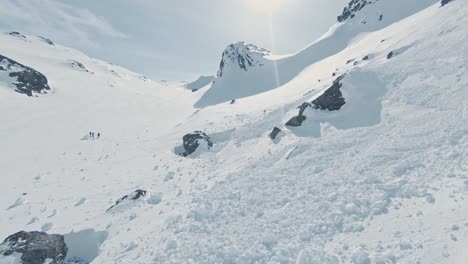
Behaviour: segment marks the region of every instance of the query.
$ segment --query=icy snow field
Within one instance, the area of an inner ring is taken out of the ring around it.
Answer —
[[[234,105],[227,102],[198,109],[194,108],[206,89],[193,93],[183,86],[153,82],[123,68],[93,59],[69,48],[49,46],[34,36],[23,39],[1,34],[0,53],[36,69],[48,77],[53,93],[36,98],[30,98],[14,92],[8,87],[0,87],[0,176],[0,240],[20,230],[36,230],[64,234],[70,248],[69,257],[77,256],[94,263],[468,263],[468,106],[465,101],[468,96],[468,0],[457,0],[442,8],[437,4],[378,31],[359,34],[341,52],[312,64],[279,88],[237,100]],[[337,113],[306,109],[307,119],[301,128],[287,128],[283,125],[298,112],[297,106],[316,97],[333,82],[336,68],[339,74],[345,73],[342,90],[347,102]],[[188,158],[177,156],[173,150],[182,143],[181,136],[195,130],[203,130],[213,139],[214,147],[210,150]],[[140,188],[151,192],[150,197],[119,205],[107,211],[119,198]],[[283,130],[274,142],[267,136],[276,125]],[[102,139],[87,139],[88,131],[102,132]],[[71,66],[70,60],[81,62],[88,72]],[[386,57],[391,50],[395,54],[390,60]],[[356,58],[357,65],[345,63]],[[367,55],[371,58],[366,61],[360,60]]]

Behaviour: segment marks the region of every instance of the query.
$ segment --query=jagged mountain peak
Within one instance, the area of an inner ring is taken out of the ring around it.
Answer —
[[[231,44],[224,50],[220,64],[219,70],[217,74],[218,77],[222,77],[224,73],[225,68],[231,66],[237,67],[247,72],[249,68],[257,66],[263,66],[262,60],[264,56],[265,56],[271,53],[268,50],[260,48],[253,44],[248,44],[242,41],[243,42],[239,42]]]

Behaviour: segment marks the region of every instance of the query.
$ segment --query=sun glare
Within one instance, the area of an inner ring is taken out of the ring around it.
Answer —
[[[260,12],[264,12],[271,13],[279,10],[282,6],[283,8],[287,0],[247,0],[248,5]]]

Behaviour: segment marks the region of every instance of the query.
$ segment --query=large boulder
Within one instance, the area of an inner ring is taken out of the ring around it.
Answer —
[[[47,78],[41,73],[33,69],[15,61],[7,57],[0,55],[0,77],[3,72],[7,73],[8,78],[7,82],[16,86],[15,91],[19,93],[25,94],[29,96],[33,96],[35,94],[43,94],[47,93],[50,89]]]
[[[183,145],[184,151],[183,156],[187,156],[193,154],[202,144],[206,149],[210,149],[213,145],[213,143],[210,138],[207,134],[201,131],[195,131],[195,132],[187,134],[183,136]]]
[[[0,263],[3,263],[2,258],[6,261],[13,258],[18,257],[21,261],[22,264],[41,264],[45,263],[56,264],[63,264],[68,250],[63,237],[64,236],[55,234],[51,235],[41,232],[34,231],[32,232],[21,231],[6,238],[0,245]]]
[[[343,85],[339,82],[345,77],[342,75],[333,82],[332,86],[327,89],[324,93],[313,101],[312,102],[312,106],[316,109],[333,111],[340,110],[342,106],[346,103],[344,98],[340,89]]]

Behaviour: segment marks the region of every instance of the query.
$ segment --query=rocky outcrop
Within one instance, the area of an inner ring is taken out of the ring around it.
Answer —
[[[47,93],[50,89],[47,78],[41,73],[31,68],[17,62],[7,57],[0,55],[0,74],[5,71],[11,79],[11,83],[16,87],[15,91],[19,93],[25,94],[29,96],[33,96],[35,94],[43,94]]]
[[[73,60],[69,60],[69,63],[71,67],[79,70],[84,72],[93,73],[91,72],[81,63],[77,61]]]
[[[1,259],[9,256],[20,254],[21,263],[26,264],[44,264],[42,263],[63,264],[68,250],[62,235],[49,235],[45,233],[36,231],[30,232],[21,231],[6,238],[0,246],[0,261],[2,263]]]
[[[244,42],[240,42],[233,44],[231,44],[224,50],[217,75],[217,77],[222,77],[226,67],[232,67],[237,68],[246,71],[253,67],[260,66],[260,67],[264,65],[263,60],[263,56],[270,54],[267,50],[259,48],[252,44],[247,44]]]
[[[299,107],[299,111],[298,115],[290,119],[286,124],[286,126],[293,127],[297,127],[302,125],[302,123],[308,118],[304,115],[304,111],[309,107],[314,109],[321,110],[335,111],[340,110],[342,106],[346,103],[344,98],[340,89],[342,86],[341,80],[346,76],[343,75],[335,79],[331,87],[324,91],[325,92],[310,103],[305,102]]]
[[[12,32],[7,33],[11,36],[17,37],[19,38],[26,39],[26,36],[22,34],[19,32],[14,31]]]
[[[355,17],[356,13],[360,11],[362,9],[369,4],[371,4],[375,3],[375,1],[367,0],[351,0],[345,8],[343,9],[342,14],[337,17],[337,21],[339,22],[343,22],[349,19],[351,19]],[[380,17],[383,18],[383,15]]]
[[[441,0],[441,6],[444,6],[449,3],[453,1],[454,0]]]
[[[138,200],[138,199],[146,197],[148,192],[146,190],[138,189],[133,192],[127,195],[125,195],[116,201],[115,204],[108,208],[106,211],[109,211],[125,201]]]
[[[56,45],[49,39],[41,36],[38,36],[38,38],[39,38],[43,41],[49,45],[54,46]]]
[[[207,136],[207,134],[201,131],[195,131],[195,132],[188,134],[184,135],[183,138],[183,143],[184,153],[182,153],[183,156],[187,156],[190,155],[196,151],[199,147],[202,144],[209,149],[213,146],[213,142],[211,141],[210,137]]]
[[[341,107],[345,104],[345,100],[342,95],[342,93],[340,89],[343,85],[339,82],[344,78],[344,74],[335,80],[330,88],[329,88],[320,96],[314,100],[311,104],[313,108],[321,110],[326,110],[333,111],[340,110]]]

